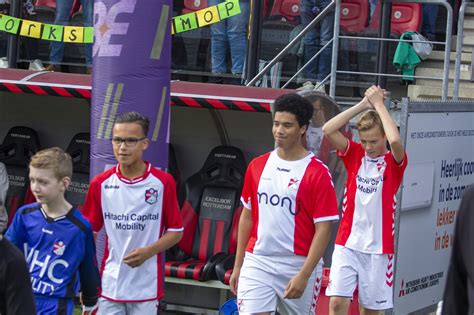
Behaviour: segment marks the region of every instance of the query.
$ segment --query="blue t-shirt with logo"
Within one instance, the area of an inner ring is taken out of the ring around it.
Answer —
[[[78,210],[73,208],[65,215],[54,219],[47,216],[39,203],[33,203],[22,207],[17,211],[13,223],[8,229],[5,236],[24,253],[31,277],[31,282],[34,294],[38,296],[57,298],[75,298],[80,286],[84,304],[89,306],[96,304],[100,285],[100,278],[95,255],[95,248],[91,226]]]

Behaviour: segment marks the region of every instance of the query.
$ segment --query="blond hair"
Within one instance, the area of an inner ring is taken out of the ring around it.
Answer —
[[[379,127],[381,132],[382,132],[382,135],[386,135],[385,134],[382,122],[380,117],[376,110],[368,110],[360,116],[357,122],[356,127],[359,132],[362,131],[366,131],[371,129],[375,127]]]
[[[29,164],[30,168],[31,167],[42,169],[49,169],[53,170],[54,174],[59,181],[65,177],[72,178],[72,169],[73,169],[71,156],[59,147],[50,148],[42,150],[33,155]]]

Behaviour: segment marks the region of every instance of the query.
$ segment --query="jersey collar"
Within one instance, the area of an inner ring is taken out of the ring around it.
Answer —
[[[120,171],[120,164],[117,164],[115,170],[115,172],[120,180],[125,183],[130,184],[134,184],[141,181],[145,180],[147,178],[151,171],[151,163],[147,161],[143,161],[146,163],[146,167],[145,172],[142,176],[130,179],[122,175]]]

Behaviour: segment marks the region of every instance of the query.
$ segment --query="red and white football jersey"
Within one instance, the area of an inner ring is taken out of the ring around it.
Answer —
[[[391,152],[375,158],[367,156],[361,144],[349,140],[346,152],[338,152],[347,170],[347,180],[343,200],[341,221],[335,243],[361,252],[377,254],[394,254],[394,218],[396,206],[396,194],[401,182],[407,163],[406,152],[402,164],[397,164]]]
[[[157,241],[165,231],[182,231],[183,227],[177,200],[174,180],[170,175],[159,170],[147,163],[146,173],[141,177],[131,180],[122,176],[118,165],[96,176],[92,181],[82,210],[84,215],[91,223],[94,231],[99,231],[104,225],[107,236],[105,254],[101,265],[102,283],[102,296],[112,301],[125,302],[135,302],[155,300],[163,296],[164,258],[162,253],[148,259],[140,267],[132,268],[123,262],[124,257],[134,249],[150,245]]]
[[[245,177],[241,200],[246,208],[252,211],[253,226],[246,250],[259,255],[298,255],[307,256],[315,231],[315,223],[324,221],[337,220],[338,216],[337,202],[334,188],[328,168],[310,152],[305,158],[295,161],[287,161],[278,157],[277,149],[253,160],[248,167]]]

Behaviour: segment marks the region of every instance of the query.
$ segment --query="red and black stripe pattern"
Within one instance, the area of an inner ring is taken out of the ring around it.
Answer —
[[[171,106],[179,106],[197,108],[225,110],[232,110],[252,112],[262,112],[266,113],[270,112],[270,102],[256,101],[231,100],[224,97],[220,99],[204,97],[190,97],[173,95],[173,92],[171,95]],[[0,91],[16,93],[25,93],[43,96],[52,96],[69,97],[89,99],[91,98],[91,88],[77,87],[72,86],[64,87],[60,86],[42,85],[26,83],[22,83],[0,82]]]
[[[55,96],[80,98],[89,99],[91,98],[91,90],[86,88],[65,87],[42,85],[31,84],[25,83],[26,84],[14,83],[0,82],[0,91],[16,93],[25,93],[39,95]]]
[[[191,279],[199,281],[201,278],[202,271],[206,263],[205,261],[193,260],[184,262],[180,261],[172,261],[166,262],[165,267],[165,273],[167,277],[174,277],[184,279]]]
[[[171,94],[171,106],[178,106],[198,108],[214,109],[225,110],[233,110],[253,112],[270,112],[270,102],[244,101],[236,100],[220,99],[200,97],[192,97],[178,96]]]

